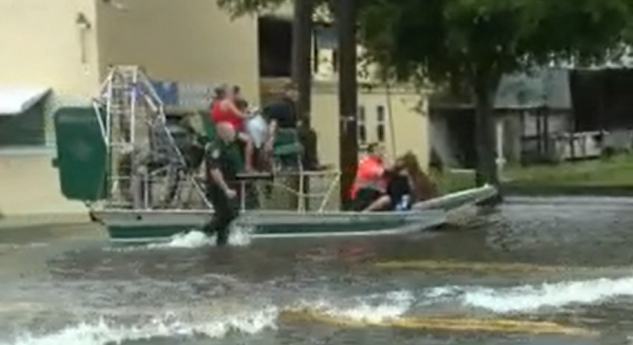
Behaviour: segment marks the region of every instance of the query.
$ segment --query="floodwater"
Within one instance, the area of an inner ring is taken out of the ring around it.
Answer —
[[[401,344],[629,344],[633,332],[633,199],[601,198],[513,198],[496,213],[476,219],[476,227],[460,227],[413,236],[385,238],[274,240],[250,242],[247,236],[237,231],[230,248],[215,248],[197,231],[178,236],[170,244],[120,247],[108,245],[102,232],[90,225],[0,230],[0,345],[80,345],[131,344],[145,345],[250,344],[364,344],[368,345]]]

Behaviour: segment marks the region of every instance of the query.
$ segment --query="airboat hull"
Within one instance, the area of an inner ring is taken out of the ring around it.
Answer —
[[[403,212],[367,213],[346,212],[318,213],[278,212],[271,211],[259,212],[245,212],[235,221],[234,226],[247,230],[252,238],[342,237],[392,235],[421,231],[445,223],[445,213],[439,210]],[[211,216],[207,210],[149,210],[145,211],[123,210],[92,211],[93,218],[105,225],[112,242],[126,242],[130,243],[167,241],[177,234],[201,229]]]
[[[455,193],[415,205],[413,210],[405,212],[385,212],[369,213],[347,212],[308,212],[302,213],[294,211],[246,211],[235,222],[235,226],[247,230],[253,239],[264,238],[339,237],[396,235],[418,232],[445,224],[447,212],[461,207],[475,204],[496,195],[496,189],[486,186]],[[105,226],[112,241],[126,243],[159,242],[170,240],[173,236],[187,231],[200,230],[211,217],[209,210],[145,210],[105,209],[92,211],[93,218]]]
[[[467,206],[475,205],[495,197],[499,193],[495,187],[489,185],[485,185],[477,188],[468,189],[452,193],[415,204],[413,208],[417,210],[443,210],[447,212]]]

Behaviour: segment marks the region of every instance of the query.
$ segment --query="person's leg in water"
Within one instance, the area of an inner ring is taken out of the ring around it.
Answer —
[[[211,188],[208,197],[212,204],[214,209],[212,219],[203,227],[203,232],[209,236],[216,234],[216,244],[219,246],[223,246],[227,244],[230,233],[230,226],[233,220],[237,217],[238,213],[233,201],[228,199],[222,192],[216,188]]]
[[[228,244],[230,233],[230,227],[233,221],[237,218],[238,214],[236,207],[229,205],[226,210],[223,210],[223,215],[219,217],[219,220],[216,224],[216,246],[224,246]],[[229,204],[233,203],[229,199]]]

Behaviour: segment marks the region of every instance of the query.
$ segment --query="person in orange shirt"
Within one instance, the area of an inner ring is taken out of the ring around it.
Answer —
[[[350,192],[350,196],[352,201],[352,210],[357,211],[363,211],[371,205],[378,199],[385,195],[387,185],[387,181],[384,175],[386,170],[384,164],[384,160],[381,147],[376,142],[368,145],[367,150],[367,154],[359,160],[356,176]]]
[[[397,159],[393,167],[387,169],[389,177],[389,181],[385,193],[364,209],[365,212],[379,211],[409,210],[415,203],[437,197],[438,195],[437,189],[431,180],[423,171],[416,156],[412,152],[408,152]]]

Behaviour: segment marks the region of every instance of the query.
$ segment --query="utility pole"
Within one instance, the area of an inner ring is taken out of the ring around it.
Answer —
[[[301,125],[298,129],[301,140],[305,146],[304,159],[303,165],[310,165],[311,162],[316,160],[317,140],[316,135],[311,127],[311,110],[312,78],[311,57],[313,33],[313,15],[315,4],[315,0],[294,0],[292,36],[292,55],[291,78],[297,89],[299,96],[297,101],[295,110]],[[308,177],[299,177],[304,179],[302,192],[309,195],[310,187],[310,182]],[[310,198],[303,200],[306,209],[310,209]],[[299,181],[297,178],[293,183],[293,187],[299,188]],[[293,206],[298,206],[298,198]]]
[[[297,104],[297,112],[301,120],[308,128],[310,127],[311,99],[311,58],[312,40],[313,22],[312,18],[315,2],[314,0],[294,0],[294,6],[292,36],[292,69],[291,67],[292,80],[298,89],[299,97]]]
[[[349,191],[353,182],[358,162],[357,117],[358,98],[357,85],[357,51],[356,28],[356,9],[355,0],[337,0],[335,4],[335,20],[338,38],[338,55],[339,77],[338,81],[339,113],[339,126],[340,130],[339,143],[340,157],[339,164],[342,171],[340,197],[342,206],[346,208],[349,204]]]

